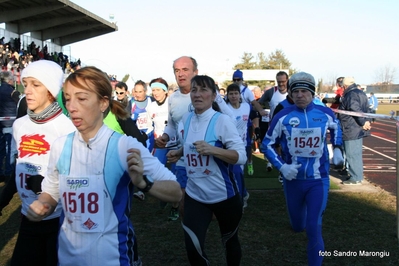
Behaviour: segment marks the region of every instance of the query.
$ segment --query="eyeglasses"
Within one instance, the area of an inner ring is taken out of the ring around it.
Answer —
[[[234,82],[237,82],[243,80],[241,79],[233,79]]]
[[[121,95],[125,93],[126,92],[117,92],[115,93]]]

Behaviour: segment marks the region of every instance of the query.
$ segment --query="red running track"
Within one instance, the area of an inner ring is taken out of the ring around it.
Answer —
[[[396,140],[397,130],[396,121],[392,120],[379,120],[373,123],[372,122],[371,136],[363,139],[363,152],[364,176],[371,182],[396,196],[396,164],[397,166],[396,157]]]

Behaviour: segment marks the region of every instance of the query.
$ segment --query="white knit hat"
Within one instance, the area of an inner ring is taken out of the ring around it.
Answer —
[[[31,77],[36,79],[40,81],[55,98],[56,98],[61,89],[63,82],[63,72],[61,67],[56,63],[52,61],[46,60],[41,60],[30,63],[26,68],[23,69],[21,76],[21,80],[27,77]]]

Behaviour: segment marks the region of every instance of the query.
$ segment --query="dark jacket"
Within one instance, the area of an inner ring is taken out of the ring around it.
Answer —
[[[0,88],[0,117],[15,117],[17,113],[17,105],[19,94],[19,92],[14,89],[14,87],[5,82],[2,82]],[[12,125],[14,121],[14,118],[13,120],[9,120],[1,121],[0,122],[1,127],[12,127]]]
[[[357,88],[357,84],[353,84],[346,88],[341,98],[341,102],[338,110],[343,110],[355,112],[366,113],[368,112],[368,100],[367,96],[364,92]],[[370,119],[368,118],[357,116],[352,116],[344,114],[339,113],[338,117],[341,123],[342,130],[343,140],[354,140],[365,137],[370,135],[370,131],[363,130],[362,128],[366,121],[370,121]]]

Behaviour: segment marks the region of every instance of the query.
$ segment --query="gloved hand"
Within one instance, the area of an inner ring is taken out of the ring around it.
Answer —
[[[280,171],[284,177],[288,180],[290,180],[295,179],[298,172],[298,170],[301,166],[301,164],[289,164],[285,163],[285,165],[284,163],[280,169]]]
[[[333,163],[335,166],[342,167],[344,162],[344,160],[341,149],[337,147],[335,147],[333,151]]]
[[[28,177],[26,181],[28,189],[32,190],[35,194],[39,194],[42,190],[41,187],[41,183],[44,178],[43,176],[39,175],[33,175],[33,176]]]
[[[260,139],[261,131],[260,133],[260,129],[261,128],[257,127],[254,129],[255,139],[255,140],[259,140]]]

